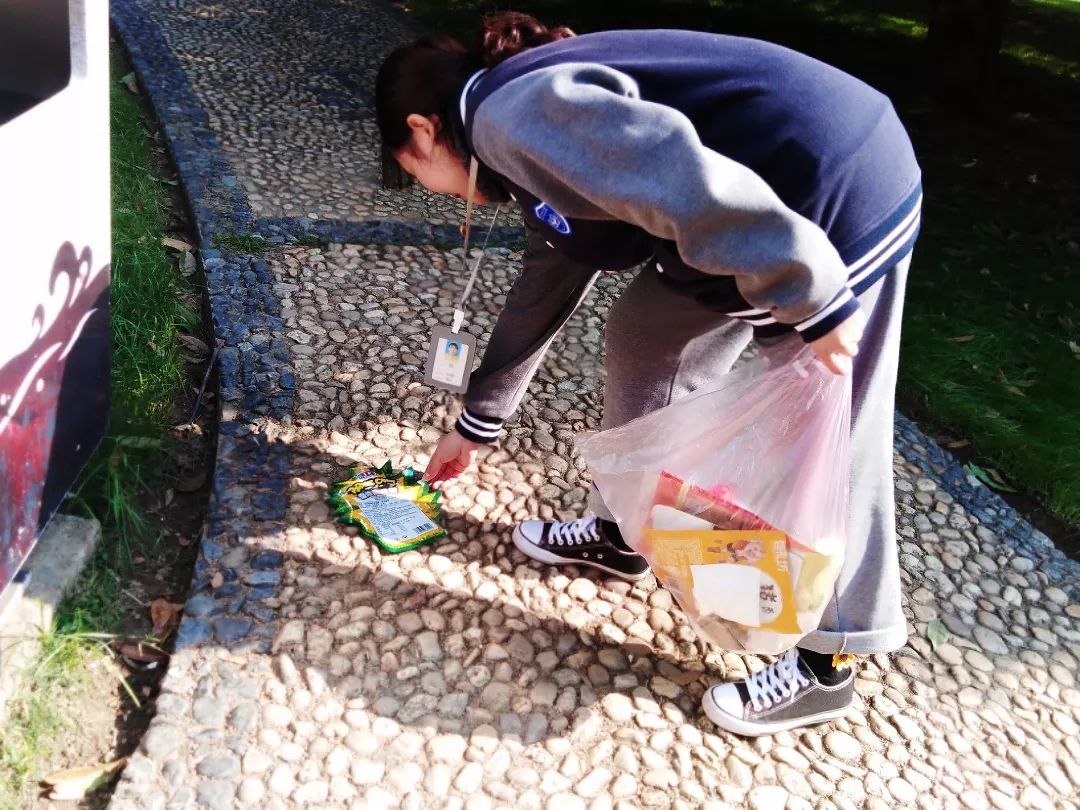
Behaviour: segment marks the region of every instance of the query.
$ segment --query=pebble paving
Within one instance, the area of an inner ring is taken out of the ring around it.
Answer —
[[[255,257],[207,246],[201,251],[221,350],[222,426],[210,513],[192,591],[153,723],[115,792],[113,808],[535,808],[545,810],[656,808],[1076,808],[1080,771],[1080,633],[1077,566],[902,417],[897,418],[895,463],[898,530],[910,639],[904,650],[860,662],[853,709],[834,724],[749,742],[717,731],[698,710],[708,683],[742,677],[766,662],[713,649],[698,639],[670,595],[650,578],[633,585],[578,570],[545,568],[526,560],[508,540],[512,523],[528,517],[577,516],[586,500],[588,473],[573,447],[574,435],[600,425],[603,317],[630,276],[607,275],[556,341],[500,446],[482,450],[479,468],[447,489],[448,539],[420,550],[390,557],[330,519],[326,489],[355,463],[422,463],[455,416],[455,400],[424,385],[420,359],[430,326],[447,321],[463,279],[460,254],[428,243],[271,241],[282,216],[457,222],[458,210],[417,194],[391,196],[375,189],[369,90],[377,58],[411,30],[399,11],[377,2],[207,4],[174,0],[115,0],[112,14],[171,142],[204,237],[245,204],[248,224],[268,238],[268,249]],[[488,259],[468,327],[482,343],[520,266],[520,253],[496,247]],[[927,634],[931,621],[943,621],[948,636],[934,647]],[[327,86],[333,70],[349,78]],[[188,122],[206,122],[193,138]]]

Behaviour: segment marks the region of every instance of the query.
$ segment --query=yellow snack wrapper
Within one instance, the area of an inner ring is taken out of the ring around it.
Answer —
[[[788,634],[801,633],[790,574],[786,533],[781,531],[741,530],[717,530],[710,528],[672,529],[646,528],[645,536],[656,576],[674,592],[687,612],[699,617],[717,617],[748,627]]]

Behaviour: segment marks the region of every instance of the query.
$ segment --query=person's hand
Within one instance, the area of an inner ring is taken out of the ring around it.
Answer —
[[[844,375],[851,373],[854,358],[858,353],[859,345],[866,323],[866,317],[860,309],[837,326],[833,330],[809,344],[826,367],[834,373]]]
[[[438,442],[423,476],[424,480],[432,485],[452,480],[468,470],[473,464],[480,444],[467,439],[454,429],[442,436]]]

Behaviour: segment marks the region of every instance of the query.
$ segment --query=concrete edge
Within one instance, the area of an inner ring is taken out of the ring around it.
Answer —
[[[96,520],[59,514],[52,520],[25,562],[0,611],[0,723],[6,716],[7,702],[19,688],[23,675],[36,661],[40,652],[42,636],[51,630],[59,605],[75,584],[102,538],[101,529]]]

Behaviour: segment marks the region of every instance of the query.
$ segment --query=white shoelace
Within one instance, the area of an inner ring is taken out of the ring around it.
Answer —
[[[793,695],[801,688],[810,685],[810,681],[803,675],[798,666],[798,649],[793,649],[769,666],[744,680],[753,709],[759,712]]]
[[[566,523],[562,522],[554,522],[548,536],[547,544],[564,545],[571,546],[597,542],[599,538],[599,532],[597,522],[597,518],[593,516]]]

